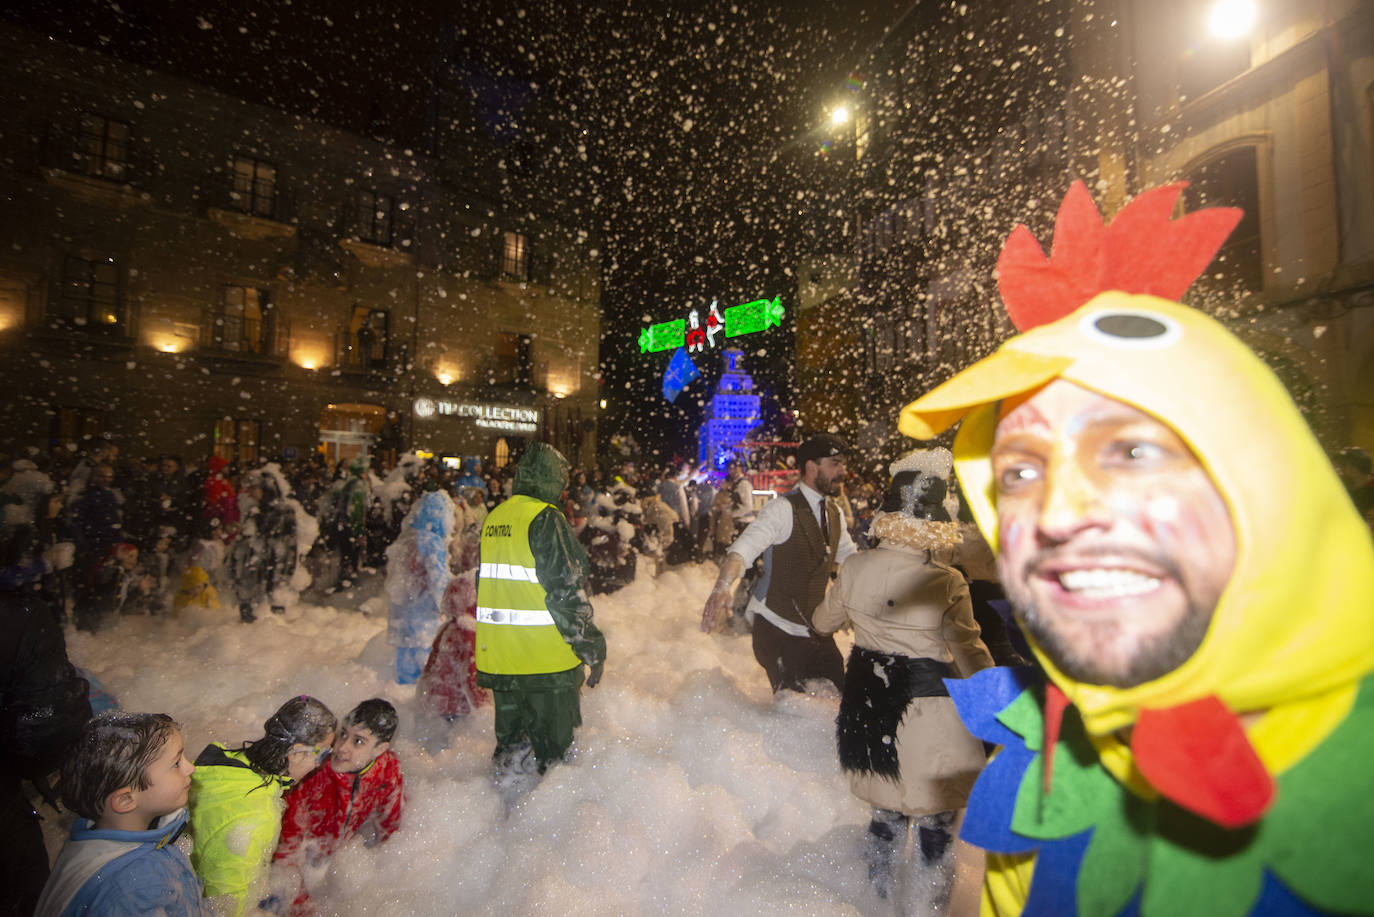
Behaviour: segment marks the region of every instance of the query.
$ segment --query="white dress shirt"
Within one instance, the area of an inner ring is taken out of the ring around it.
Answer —
[[[792,535],[794,519],[792,502],[782,498],[773,498],[759,510],[756,520],[747,527],[730,547],[729,552],[738,554],[743,558],[746,570],[767,548],[785,543]],[[795,636],[808,636],[807,628],[777,616],[757,599],[751,597],[748,610],[763,616],[780,629]],[[843,513],[838,513],[840,532],[835,563],[841,563],[858,550],[843,522]],[[803,483],[799,483],[797,488],[810,506],[818,525],[821,525],[821,514],[824,498],[818,491]]]

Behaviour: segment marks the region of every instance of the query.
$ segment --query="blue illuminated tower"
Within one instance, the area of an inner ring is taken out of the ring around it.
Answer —
[[[699,436],[699,462],[716,470],[723,470],[728,461],[743,454],[739,448],[750,432],[761,423],[761,396],[753,394],[753,380],[743,368],[743,351],[729,347],[723,353],[725,367],[719,381],[716,394],[711,399],[710,414],[702,426]]]

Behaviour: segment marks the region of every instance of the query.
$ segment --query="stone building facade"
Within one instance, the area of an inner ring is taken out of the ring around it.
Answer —
[[[594,458],[600,323],[600,258],[593,235],[558,218],[555,207],[504,206],[501,189],[457,187],[441,160],[238,99],[208,87],[0,26],[0,68],[8,99],[0,139],[0,355],[3,386],[0,450],[78,447],[92,436],[107,435],[127,454],[178,453],[191,462],[215,453],[247,463],[322,451],[333,461],[367,452],[419,449],[443,456],[475,455],[498,465],[532,439],[545,439],[581,463]]]
[[[1258,16],[1248,29],[1228,38],[1217,34],[1206,20],[1214,5],[1190,0],[1016,0],[988,16],[969,5],[914,3],[851,79],[853,116],[835,145],[847,167],[835,181],[853,219],[845,250],[852,282],[804,313],[797,331],[826,345],[799,349],[798,377],[820,381],[843,376],[854,403],[826,407],[824,384],[810,406],[801,392],[803,415],[830,411],[842,430],[882,454],[910,447],[895,431],[896,409],[996,347],[1012,330],[1001,313],[994,281],[997,251],[1015,223],[1025,222],[1044,244],[1052,238],[1054,211],[1072,180],[1084,179],[1108,219],[1134,194],[1163,183],[1187,179],[1184,207],[1238,205],[1248,213],[1213,266],[1188,295],[1191,303],[1217,316],[1264,356],[1288,386],[1327,447],[1356,444],[1374,453],[1374,52],[1374,6],[1354,0],[1254,4]],[[838,348],[824,336],[838,321],[858,330],[858,347]]]

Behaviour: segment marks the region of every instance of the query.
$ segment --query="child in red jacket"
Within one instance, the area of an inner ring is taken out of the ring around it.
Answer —
[[[397,725],[397,714],[391,703],[375,697],[361,703],[343,719],[330,757],[286,796],[286,807],[274,862],[283,867],[295,897],[291,907],[293,917],[315,913],[305,886],[305,877],[318,870],[333,852],[355,835],[362,835],[366,847],[384,841],[399,828],[403,803],[403,782],[398,758],[389,750]]]

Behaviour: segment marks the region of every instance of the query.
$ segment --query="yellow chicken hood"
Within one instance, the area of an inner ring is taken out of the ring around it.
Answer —
[[[1261,360],[1217,322],[1194,309],[1153,296],[1106,291],[1067,316],[1028,331],[903,409],[898,429],[917,439],[931,438],[963,419],[954,444],[955,467],[977,523],[994,549],[998,542],[998,522],[989,454],[1000,401],[1060,378],[1146,411],[1174,429],[1202,461],[1229,507],[1238,546],[1235,567],[1201,647],[1182,666],[1152,682],[1125,689],[1074,682],[1059,671],[1037,646],[1035,652],[1049,674],[1080,711],[1091,733],[1100,735],[1133,722],[1142,708],[1166,708],[1215,694],[1236,714],[1333,695],[1374,669],[1374,543],[1329,462],[1281,383]]]

